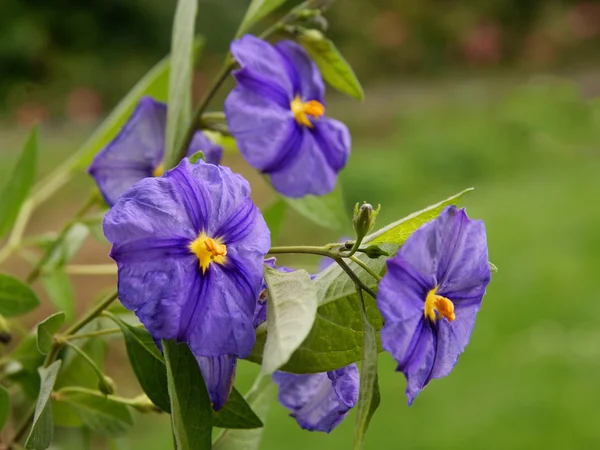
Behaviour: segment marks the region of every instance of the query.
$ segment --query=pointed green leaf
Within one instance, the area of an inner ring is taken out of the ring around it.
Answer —
[[[4,425],[9,416],[10,412],[10,397],[7,391],[0,385],[0,431],[2,431]]]
[[[166,368],[163,356],[157,347],[152,337],[146,330],[132,326],[113,315],[112,318],[121,329],[125,340],[128,356],[135,374],[142,388],[152,402],[166,412],[170,412],[170,403],[168,391],[167,376]]]
[[[167,117],[165,149],[165,158],[167,169],[176,166],[179,162],[178,152],[185,137],[187,128],[191,120],[191,100],[193,56],[194,32],[198,0],[178,0],[173,25],[171,47],[171,71],[169,81],[169,91]]]
[[[262,422],[249,405],[241,394],[234,387],[231,392],[228,400],[225,406],[220,410],[213,414],[213,425],[216,427],[230,429],[250,429],[259,428],[263,426]]]
[[[52,346],[54,336],[61,328],[65,321],[65,312],[59,312],[48,317],[37,326],[37,346],[39,351],[44,355],[48,354]]]
[[[96,433],[106,436],[112,437],[122,435],[128,431],[133,424],[133,418],[130,409],[125,405],[110,398],[98,392],[90,392],[70,390],[66,389],[57,393],[57,402],[63,402],[68,404],[74,408],[85,426],[89,428]]]
[[[198,151],[196,152],[188,158],[191,165],[192,164],[196,164],[198,161],[203,160],[201,161],[206,161],[206,159],[203,151]]]
[[[341,185],[339,182],[332,192],[324,196],[314,196],[310,195],[300,198],[294,198],[282,197],[289,206],[303,216],[323,227],[333,230],[339,231],[351,223],[344,208],[344,199]]]
[[[379,230],[371,235],[365,238],[364,243],[375,244],[388,243],[402,245],[414,231],[427,222],[438,216],[447,206],[457,204],[463,195],[472,191],[474,188],[469,188],[438,203],[430,206],[420,211],[414,213]]]
[[[37,296],[29,286],[18,279],[10,275],[0,273],[0,315],[7,317],[11,317],[24,314],[36,308],[39,304],[39,300]]]
[[[53,436],[53,428],[54,428],[51,408],[49,404],[49,399],[54,387],[57,375],[61,365],[61,360],[57,360],[46,368],[40,367],[39,371],[41,382],[40,392],[37,400],[33,422],[31,430],[25,444],[26,449],[42,450],[48,448],[52,442]]]
[[[271,374],[284,365],[310,332],[315,320],[318,300],[314,284],[305,270],[299,270],[288,273],[278,271],[265,265],[264,276],[268,291],[267,314],[267,334],[262,364],[262,373]]]
[[[248,8],[236,35],[236,39],[240,37],[244,34],[255,24],[277,8],[287,0],[252,0]]]
[[[359,100],[364,100],[364,92],[352,68],[340,53],[333,42],[325,37],[318,30],[310,30],[299,35],[299,41],[316,64],[320,70],[323,77],[330,85],[339,91]]]
[[[171,420],[176,450],[202,450],[211,448],[212,418],[212,409],[210,399],[197,361],[185,343],[178,344],[174,341],[163,340],[162,343],[167,369],[168,386],[170,398]]]
[[[375,328],[370,323],[365,309],[361,306],[361,312],[363,328],[364,332],[363,336],[364,340],[362,363],[360,373],[360,384],[359,397],[357,407],[357,419],[354,432],[354,450],[359,450],[363,448],[366,432],[372,417],[380,402],[380,396],[378,384],[377,367],[377,361],[378,347]]]
[[[247,430],[225,430],[217,437],[211,450],[258,450],[259,448],[264,428],[265,427]],[[271,380],[270,376],[259,375],[251,389],[245,397],[248,404],[263,423],[266,423],[267,415],[274,396],[276,391],[275,385]]]
[[[83,245],[89,234],[89,228],[85,225],[81,223],[72,224],[63,238],[55,243],[47,261],[42,268],[43,272],[48,272],[65,265],[74,257]]]
[[[36,125],[30,133],[26,142],[21,152],[14,168],[9,172],[7,181],[5,183],[2,190],[0,206],[0,238],[4,237],[12,228],[23,204],[26,199],[35,180],[36,167],[39,142],[39,131]]]
[[[58,310],[63,310],[66,316],[66,321],[69,322],[73,320],[75,316],[75,301],[73,289],[70,279],[64,270],[58,269],[48,273],[46,273],[41,276],[41,281],[48,297]]]

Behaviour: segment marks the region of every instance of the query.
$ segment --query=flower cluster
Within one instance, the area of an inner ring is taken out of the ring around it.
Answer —
[[[193,164],[185,157],[176,168],[165,171],[163,164],[167,105],[143,97],[119,135],[96,156],[89,170],[110,208],[104,220],[104,233],[113,246],[110,254],[118,266],[118,296],[124,306],[134,312],[159,345],[162,339],[188,343],[200,366],[215,411],[226,405],[235,377],[237,359],[248,357],[255,342],[255,329],[266,321],[267,294],[263,278],[264,263],[274,267],[274,260],[264,260],[270,248],[270,231],[258,208],[251,199],[249,182],[221,164],[222,149],[200,131],[194,134],[186,155],[202,150],[206,159]],[[464,210],[448,207],[439,217],[417,230],[387,263],[387,272],[378,286],[377,305],[386,323],[381,331],[382,348],[392,354],[407,379],[407,396],[410,404],[432,378],[444,377],[451,371],[468,342],[490,277],[484,223],[468,219]],[[238,83],[224,102],[228,128],[249,165],[270,177],[271,184],[284,196],[325,195],[335,187],[338,173],[346,164],[350,149],[350,135],[345,125],[325,116],[324,85],[320,72],[300,45],[288,40],[272,45],[249,34],[232,43],[231,52],[241,67],[232,74]],[[331,432],[357,403],[359,387],[358,366],[352,364],[328,372],[309,374],[274,373],[273,380],[279,387],[279,400],[304,429]],[[364,226],[360,240],[371,226]]]

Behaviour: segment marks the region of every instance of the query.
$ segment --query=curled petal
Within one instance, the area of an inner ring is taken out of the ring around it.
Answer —
[[[425,320],[421,320],[421,325],[417,331],[414,338],[416,342],[409,358],[403,367],[399,366],[397,370],[402,371],[407,379],[406,395],[408,400],[408,404],[411,405],[416,397],[424,388],[430,380],[436,355],[436,336],[431,323]]]
[[[294,97],[293,86],[285,67],[285,62],[279,52],[270,43],[251,35],[245,35],[231,44],[231,52],[243,69],[252,76],[257,76],[265,80],[265,82],[280,89],[290,100]]]
[[[331,432],[344,418],[349,410],[356,405],[358,399],[359,383],[359,374],[355,363],[338,370],[322,373],[299,375],[278,371],[273,376],[273,380],[279,387],[278,399],[280,403],[291,411],[290,416],[294,417],[302,428],[313,431]]]
[[[226,355],[214,357],[208,357],[196,356],[200,368],[212,403],[213,409],[216,411],[220,410],[226,404],[233,387],[236,372],[237,358],[233,355]]]
[[[153,171],[161,162],[164,150],[166,118],[166,105],[156,101],[149,97],[143,97],[137,105],[130,118],[115,139],[111,142],[97,154],[88,171],[96,181],[105,199],[109,205],[113,205],[122,193],[136,182],[145,177],[151,176]]]
[[[277,42],[275,47],[283,56],[286,61],[286,68],[294,90],[294,95],[300,95],[304,101],[315,100],[324,103],[323,99],[325,91],[324,83],[321,75],[315,63],[309,57],[306,52],[301,46],[294,42],[289,40]]]
[[[335,172],[339,172],[346,164],[349,157],[351,145],[351,138],[347,126],[336,120],[327,118],[323,118],[315,122],[313,132],[315,140],[324,154],[328,164]]]

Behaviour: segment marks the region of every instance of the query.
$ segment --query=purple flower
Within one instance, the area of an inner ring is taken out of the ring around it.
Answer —
[[[149,97],[142,97],[128,121],[116,137],[96,155],[89,169],[107,203],[111,206],[115,204],[121,194],[138,181],[147,177],[162,175],[165,139],[167,107],[164,103],[160,103]],[[201,132],[195,132],[186,155],[190,156],[198,151],[203,150],[207,163],[219,164],[222,154],[222,148],[211,141]]]
[[[407,398],[410,405],[431,379],[444,377],[450,373],[468,343],[481,302],[490,278],[485,227],[482,221],[470,220],[463,209],[450,206],[443,211],[438,218],[424,225],[412,234],[395,257],[388,260],[386,274],[379,285],[377,304],[385,322],[381,335],[383,348],[390,353],[398,363],[397,370],[403,372],[407,379]]]
[[[250,188],[248,182],[227,168],[202,162],[193,165],[185,158],[177,167],[158,178],[145,178],[125,192],[107,214],[104,221],[104,233],[113,246],[111,256],[118,264],[118,294],[123,305],[135,313],[155,339],[174,339],[187,343],[196,357],[219,357],[219,367],[206,369],[200,361],[208,386],[218,386],[219,394],[211,392],[215,405],[223,403],[221,373],[233,373],[234,368],[226,359],[230,357],[247,357],[255,341],[253,315],[263,276],[263,262],[270,245],[270,234],[260,212],[250,199]],[[226,381],[230,386],[231,374]]]
[[[229,129],[235,138],[242,154],[251,166],[270,175],[273,186],[284,195],[291,197],[300,197],[308,194],[323,195],[331,191],[335,186],[338,172],[345,166],[350,152],[350,135],[345,125],[338,121],[325,117],[323,80],[316,66],[301,47],[292,41],[283,41],[272,45],[249,34],[232,43],[231,51],[242,68],[233,73],[239,85],[226,98],[225,109]]]
[[[237,365],[237,357],[234,355],[227,354],[214,357],[195,356],[201,370],[203,378],[211,399],[213,409],[217,411],[222,408],[226,404],[234,384]]]
[[[312,431],[323,431],[329,433],[344,419],[348,411],[356,405],[358,399],[359,385],[359,374],[356,364],[351,364],[340,369],[327,372],[301,375],[278,371],[273,374],[273,380],[279,387],[278,399],[280,403],[291,411],[290,416],[294,417],[302,428]],[[267,308],[266,303],[268,299],[265,283],[256,306],[254,320],[255,328],[266,320]],[[275,269],[275,258],[265,259],[265,264]],[[283,272],[293,272],[289,268],[282,266],[276,268]]]
[[[301,428],[312,431],[321,431],[329,433],[343,420],[350,409],[356,405],[358,399],[359,385],[359,374],[356,364],[352,364],[343,368],[325,373],[305,374],[301,375],[287,373],[279,371],[273,374],[273,380],[279,387],[278,401],[291,411],[290,416],[295,418]]]

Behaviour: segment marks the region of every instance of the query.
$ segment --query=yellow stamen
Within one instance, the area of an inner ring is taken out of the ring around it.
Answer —
[[[163,175],[164,171],[164,165],[162,161],[161,163],[154,168],[153,173],[152,173],[154,177],[159,177]]]
[[[201,233],[194,241],[190,243],[189,247],[192,253],[196,255],[203,273],[205,273],[212,261],[218,264],[224,264],[226,261],[227,250],[226,245],[221,243],[220,239],[213,239],[209,237],[204,233]]]
[[[454,321],[456,317],[454,311],[454,305],[452,301],[445,297],[436,294],[437,290],[437,287],[428,292],[425,302],[424,315],[433,322],[435,322],[437,318],[436,312],[440,315],[444,317],[449,321]]]
[[[300,124],[312,128],[313,125],[309,117],[318,118],[324,115],[325,111],[325,106],[317,100],[311,100],[307,102],[302,101],[299,96],[296,96],[290,105],[291,110],[293,113],[296,121]]]

